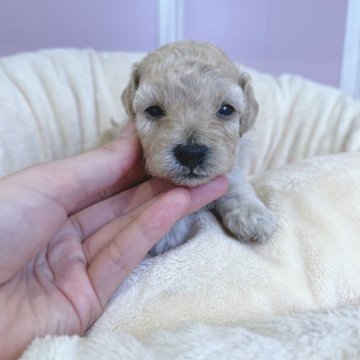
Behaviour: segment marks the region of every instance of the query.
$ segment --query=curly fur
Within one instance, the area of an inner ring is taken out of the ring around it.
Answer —
[[[239,71],[238,67],[219,49],[209,44],[190,41],[184,41],[166,45],[151,53],[133,67],[128,86],[122,94],[122,100],[128,116],[135,121],[139,138],[143,148],[146,168],[150,175],[166,179],[181,186],[197,186],[223,174],[229,174],[230,184],[229,192],[215,203],[215,210],[221,217],[225,226],[239,239],[265,241],[271,234],[275,227],[274,217],[258,198],[251,186],[242,174],[241,165],[245,156],[243,136],[254,124],[258,110],[258,105],[255,99],[249,75]],[[175,147],[190,143],[206,146],[207,152],[205,160],[192,168],[183,164],[174,154]],[[164,239],[155,246],[153,253],[160,253],[184,241],[180,227],[188,221],[184,220]],[[158,106],[164,111],[164,115],[156,119],[150,117],[145,110],[152,106]],[[225,104],[231,105],[234,111],[231,115],[224,117],[219,116],[218,110]]]

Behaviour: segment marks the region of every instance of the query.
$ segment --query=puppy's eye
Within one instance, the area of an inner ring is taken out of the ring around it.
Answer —
[[[146,114],[153,118],[160,118],[164,116],[166,114],[160,106],[151,106],[146,109],[145,110]]]
[[[233,113],[235,110],[231,105],[227,104],[223,104],[220,108],[217,113],[218,116],[223,117],[228,117],[233,114]]]

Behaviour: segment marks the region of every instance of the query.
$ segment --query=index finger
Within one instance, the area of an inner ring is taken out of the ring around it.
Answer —
[[[135,218],[124,230],[120,232],[114,240],[106,244],[98,254],[91,261],[88,268],[88,275],[102,307],[104,307],[113,293],[119,285],[128,275],[141,261],[150,249],[160,238],[166,234],[175,223],[178,220],[184,215],[191,201],[189,193],[184,189],[176,188],[164,194],[145,209],[139,214]]]

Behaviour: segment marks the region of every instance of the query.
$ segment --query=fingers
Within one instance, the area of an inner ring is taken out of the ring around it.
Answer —
[[[154,178],[137,186],[122,192],[103,201],[95,204],[73,215],[69,218],[70,226],[74,226],[78,230],[78,234],[81,239],[86,239],[93,233],[115,219],[139,207],[159,194],[174,187],[174,186],[159,179]]]
[[[109,298],[119,285],[144,257],[156,242],[161,239],[180,218],[189,213],[195,211],[224,194],[227,190],[228,184],[226,178],[222,177],[198,188],[190,189],[175,188],[157,197],[146,204],[123,217],[117,219],[110,223],[105,232],[101,231],[88,239],[86,252],[89,260],[89,275],[102,305],[105,305]]]
[[[190,206],[185,214],[187,215],[203,207],[209,203],[224,195],[228,189],[228,181],[225,176],[221,176],[214,179],[208,183],[204,185],[197,187],[189,189],[191,197],[191,201]]]
[[[155,197],[146,203],[142,202],[143,205],[133,209],[133,211],[126,213],[126,216],[120,216],[108,223],[99,230],[84,241],[83,245],[88,261],[91,261],[97,254],[100,249],[120,233],[124,228],[130,224],[132,220],[148,207],[150,203],[156,201],[158,197]],[[187,215],[199,209],[221,196],[226,192],[228,184],[226,177],[220,177],[198,188],[188,189],[191,201],[184,215]]]
[[[105,198],[130,186],[144,179],[145,175],[141,161],[141,150],[137,137],[130,132],[135,129],[130,123],[124,132],[131,135],[122,136],[122,137],[111,143],[106,144],[96,149],[65,160],[61,160],[37,166],[36,172],[37,185],[45,195],[61,205],[66,209],[67,213],[73,213],[78,210]]]
[[[89,196],[84,197],[84,199],[77,204],[73,206],[71,211],[69,213],[70,216],[92,205],[107,199],[116,194],[124,190],[134,186],[138,185],[147,180],[147,176],[144,171],[144,167],[141,161],[138,161],[134,166],[113,185],[93,194],[89,194]]]
[[[132,123],[126,130],[125,136],[98,149],[68,159],[56,161],[31,167],[10,175],[2,179],[0,183],[0,211],[2,218],[0,225],[2,232],[2,237],[0,245],[0,259],[4,268],[8,269],[6,274],[2,272],[4,280],[11,277],[14,272],[42,249],[67,218],[68,214],[82,207],[97,201],[100,193],[104,197],[129,186],[135,181],[139,181],[144,175],[140,162],[141,154],[140,146],[137,137],[133,135],[134,129]],[[15,258],[9,255],[17,254]]]
[[[90,264],[88,271],[89,277],[97,294],[103,308],[112,294],[120,284],[144,257],[153,245],[163,236],[167,233],[177,220],[181,218],[187,210],[191,199],[188,192],[183,189],[178,188],[169,191],[153,202],[130,223],[121,233],[116,236],[114,240],[106,244]]]

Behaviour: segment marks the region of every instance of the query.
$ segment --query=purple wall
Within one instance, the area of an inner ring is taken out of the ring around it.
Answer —
[[[267,40],[265,35],[268,30],[268,24],[269,0],[225,0],[219,1],[194,0],[185,2],[184,16],[187,20],[184,27],[184,37],[204,41],[208,41],[219,46],[232,58],[259,69],[265,69],[266,45]]]
[[[91,0],[61,0],[57,1],[41,0],[11,0],[7,1],[0,1],[0,55],[6,55],[18,52],[35,50],[43,48],[64,47],[90,47],[99,50],[115,51],[124,49],[130,51],[147,51],[156,47],[156,0],[113,0],[109,1]]]
[[[279,0],[184,0],[185,8],[184,37],[213,42],[221,47],[234,59],[259,70],[277,74],[285,72],[296,73],[317,81],[337,86],[339,82],[346,15],[347,0],[303,0],[299,1]],[[87,47],[108,51],[149,51],[157,46],[157,0],[63,0],[59,1],[39,0],[10,0],[0,2],[0,55],[6,55],[18,52],[57,47]]]
[[[277,74],[285,72],[297,73],[320,82],[335,85],[339,84],[346,16],[347,0],[304,0],[300,1],[278,0],[223,0],[218,2],[205,0],[185,1],[185,37],[210,41],[220,46],[234,59],[257,69]]]

